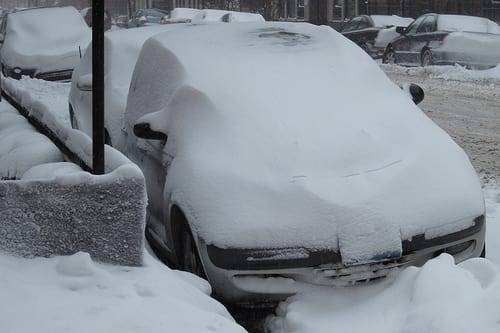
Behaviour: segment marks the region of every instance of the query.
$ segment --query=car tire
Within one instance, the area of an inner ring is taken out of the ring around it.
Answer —
[[[206,279],[206,275],[202,264],[200,258],[197,247],[191,232],[187,226],[183,226],[181,230],[181,236],[180,238],[181,242],[180,246],[181,252],[179,260],[180,268],[185,271],[189,272],[198,276],[202,278]]]
[[[421,54],[421,66],[424,67],[430,66],[434,65],[433,55],[431,50],[429,49],[424,49]]]
[[[388,48],[385,52],[383,56],[382,62],[385,64],[395,64],[395,53],[393,49],[392,48]]]

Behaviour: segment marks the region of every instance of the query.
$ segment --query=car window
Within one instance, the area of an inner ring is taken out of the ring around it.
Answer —
[[[358,29],[358,26],[362,19],[362,17],[357,17],[348,22],[342,30],[342,32],[346,32],[353,31]]]
[[[417,33],[425,33],[434,32],[436,29],[436,21],[434,16],[432,15],[428,15],[420,25],[417,30]]]
[[[360,20],[359,26],[358,24],[357,30],[370,28],[372,26],[368,19],[364,17]]]
[[[420,25],[427,17],[428,16],[422,16],[418,18],[408,27],[407,32],[409,34],[416,34],[417,32],[417,30]]]

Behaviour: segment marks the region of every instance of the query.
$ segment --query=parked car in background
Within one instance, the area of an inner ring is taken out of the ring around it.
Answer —
[[[152,8],[154,9],[142,9],[137,11],[131,18],[128,23],[128,28],[132,28],[155,24],[160,24],[161,19],[167,15],[168,15],[168,12],[163,10]]]
[[[417,18],[409,27],[398,27],[397,31],[402,35],[388,44],[383,59],[383,63],[394,63],[411,66],[448,65],[458,64],[472,68],[487,68],[497,66],[500,62],[500,27],[496,23],[485,18],[469,16],[454,15],[427,14]]]
[[[91,40],[91,31],[78,11],[73,7],[49,7],[47,8],[37,8],[22,10],[10,13],[4,19],[0,28],[0,62],[4,76],[19,79],[24,75],[45,80],[70,80],[74,68],[80,61],[81,56]]]
[[[113,22],[117,27],[122,28],[128,28],[128,23],[129,19],[128,16],[124,15],[120,15],[116,17],[115,17],[113,21],[115,22]]]
[[[92,7],[83,8],[80,12],[85,21],[88,25],[90,27],[92,27]],[[112,23],[112,21],[111,16],[107,10],[105,10],[105,30],[107,30],[111,29]]]
[[[454,256],[457,262],[480,255],[484,248],[485,225],[483,197],[479,180],[464,151],[440,128],[427,117],[400,88],[396,86],[362,50],[337,33],[306,23],[260,22],[243,24],[174,25],[176,30],[155,35],[144,43],[132,75],[123,124],[125,143],[116,146],[140,166],[145,176],[148,194],[147,237],[153,247],[179,268],[206,277],[219,297],[232,302],[281,301],[297,291],[295,281],[331,286],[338,286],[381,278],[402,267],[420,265],[444,252]]]
[[[382,57],[389,42],[396,38],[399,34],[395,31],[397,26],[408,26],[413,20],[412,18],[408,18],[396,16],[380,15],[363,15],[354,18],[342,26],[341,31],[342,34],[354,42],[374,58],[380,58]]]
[[[195,23],[212,22],[223,22],[227,23],[236,22],[264,22],[265,20],[262,15],[254,13],[241,12],[222,10],[206,9],[176,8],[168,15],[161,19],[161,24],[183,23],[187,23],[191,22]]]

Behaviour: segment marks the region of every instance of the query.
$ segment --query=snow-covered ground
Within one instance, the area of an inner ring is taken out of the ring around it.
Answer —
[[[106,265],[93,262],[88,254],[80,252],[71,256],[48,258],[22,259],[0,254],[0,333],[65,333],[156,332],[190,332],[194,333],[211,332],[235,333],[244,331],[231,317],[221,304],[209,297],[210,287],[207,282],[190,274],[172,270],[148,254],[145,255],[145,266],[138,268]]]

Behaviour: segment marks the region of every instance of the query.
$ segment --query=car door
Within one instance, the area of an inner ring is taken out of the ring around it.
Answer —
[[[412,49],[412,41],[416,34],[419,27],[421,23],[425,20],[426,16],[425,15],[418,18],[404,30],[406,32],[399,37],[393,42],[391,44],[394,51],[395,57],[396,62],[398,63],[410,65],[414,63],[416,57],[415,53]]]
[[[170,237],[167,233],[164,222],[166,218],[164,215],[164,190],[167,172],[168,168],[172,161],[173,157],[168,155],[165,150],[166,141],[162,140],[152,140],[135,137],[129,138],[126,149],[127,155],[131,160],[139,166],[143,173],[145,178],[148,197],[148,228],[162,241],[163,245],[169,249],[168,240]],[[126,135],[133,136],[132,132]]]
[[[411,63],[414,65],[421,65],[421,58],[422,50],[429,45],[429,42],[435,39],[436,35],[437,25],[437,16],[433,14],[428,14],[430,15],[426,15],[424,19],[418,27],[416,33],[411,36],[410,44],[411,54]]]

